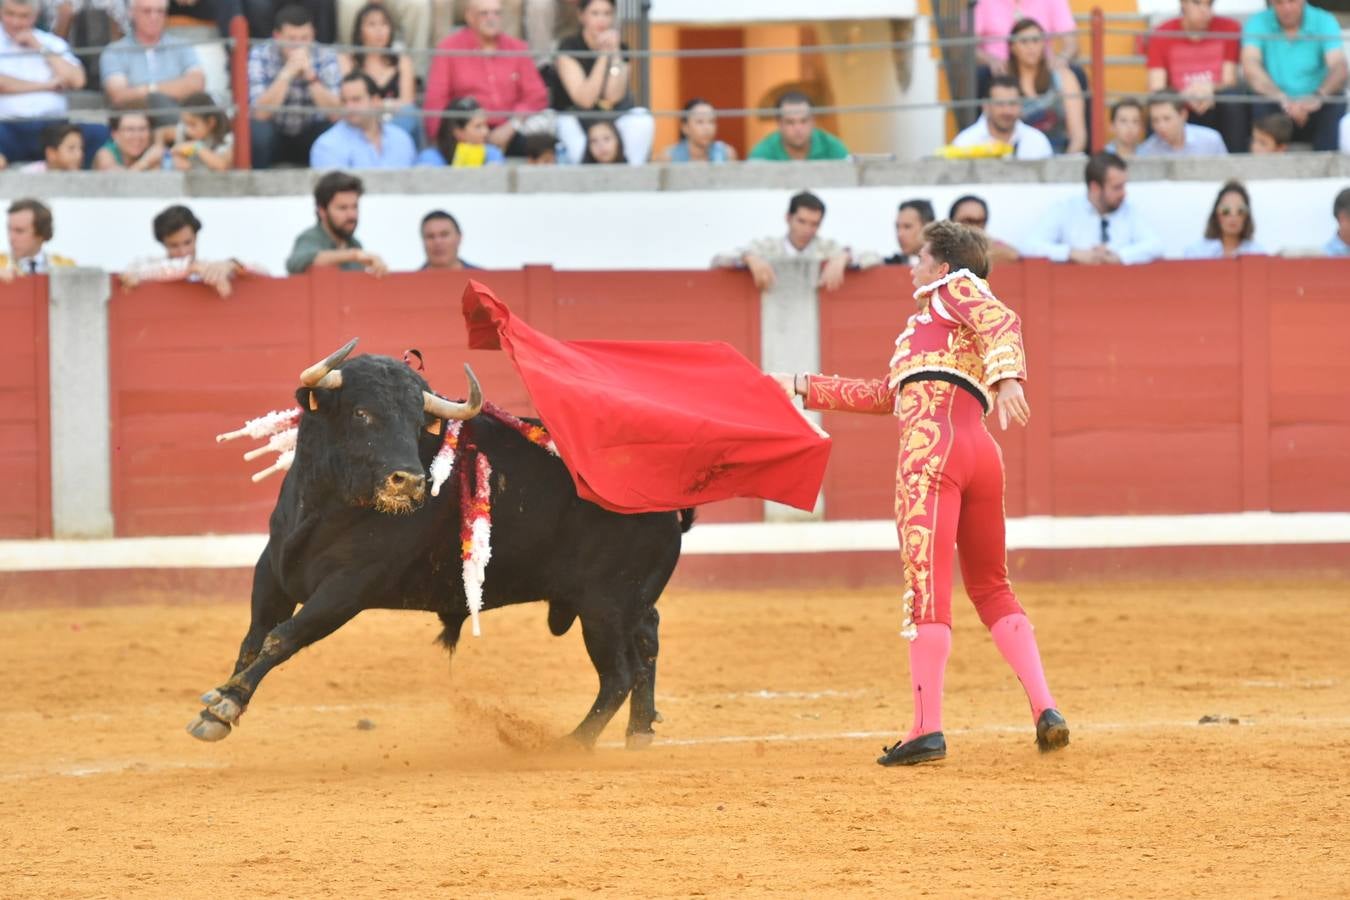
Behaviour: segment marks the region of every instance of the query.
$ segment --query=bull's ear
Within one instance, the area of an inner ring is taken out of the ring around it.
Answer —
[[[310,412],[317,412],[326,405],[325,398],[327,391],[306,387],[300,387],[296,393],[296,401],[301,408]]]

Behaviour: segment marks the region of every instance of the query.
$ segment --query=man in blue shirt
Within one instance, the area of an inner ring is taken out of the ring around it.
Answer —
[[[315,169],[348,168],[408,168],[414,165],[416,149],[411,137],[404,129],[383,120],[382,107],[374,101],[375,87],[368,75],[353,71],[342,79],[339,93],[345,117],[322,134],[313,144],[310,154],[310,166]]]
[[[1050,211],[1021,249],[1024,256],[1044,257],[1056,262],[1131,264],[1148,262],[1161,256],[1158,239],[1126,199],[1127,163],[1114,153],[1102,152],[1090,157],[1085,168],[1086,195],[1070,198]]]
[[[131,33],[105,47],[99,59],[102,86],[112,106],[116,108],[143,106],[151,109],[153,123],[157,129],[174,124],[178,118],[177,107],[188,95],[205,89],[205,76],[195,49],[181,39],[165,33],[167,21],[167,0],[130,0]]]
[[[1271,7],[1250,17],[1243,26],[1241,61],[1246,81],[1255,93],[1269,100],[1253,105],[1253,121],[1277,110],[1286,112],[1295,122],[1295,139],[1312,143],[1315,150],[1334,151],[1338,149],[1338,124],[1347,109],[1344,96],[1347,74],[1347,65],[1338,23],[1333,15],[1302,0],[1270,0]]]
[[[1324,246],[1325,255],[1340,257],[1350,257],[1350,188],[1346,188],[1337,194],[1333,204],[1333,214],[1337,223],[1337,230]]]

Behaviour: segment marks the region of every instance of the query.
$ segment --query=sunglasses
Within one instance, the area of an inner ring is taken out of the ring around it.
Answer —
[[[966,217],[962,217],[955,220],[958,224],[966,226],[983,228],[987,223],[987,218]]]
[[[1220,206],[1217,214],[1225,216],[1233,215],[1246,216],[1248,213],[1248,208],[1244,206],[1231,207],[1227,206]]]

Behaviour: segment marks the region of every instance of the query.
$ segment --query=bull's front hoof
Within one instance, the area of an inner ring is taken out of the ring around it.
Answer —
[[[217,718],[208,711],[202,711],[199,716],[188,724],[186,731],[195,738],[207,742],[215,742],[223,739],[229,735],[232,729],[230,724]]]
[[[236,699],[215,689],[207,692],[201,696],[202,703],[206,705],[210,714],[227,723],[236,723],[243,711],[243,707]]]
[[[625,749],[631,751],[645,749],[652,745],[655,735],[651,730],[644,732],[636,732],[627,734],[625,741]]]

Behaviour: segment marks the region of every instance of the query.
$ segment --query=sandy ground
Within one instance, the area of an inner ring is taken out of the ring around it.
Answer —
[[[1023,587],[1058,700],[1074,731],[1067,751],[1039,757],[1022,693],[966,605],[959,608],[947,708],[948,760],[918,769],[882,769],[872,759],[909,721],[906,669],[892,592],[678,593],[665,597],[658,702],[665,719],[656,746],[638,753],[621,750],[624,709],[594,753],[557,751],[550,741],[576,724],[593,696],[594,678],[576,630],[560,639],[548,636],[543,605],[490,613],[481,639],[465,638],[452,666],[436,645],[434,616],[370,612],[271,674],[236,732],[220,744],[200,744],[184,733],[200,692],[224,680],[248,618],[242,597],[200,604],[32,609],[0,613],[0,897],[724,896],[730,894],[805,896],[1349,896],[1350,748],[1350,583],[1273,583]]]

